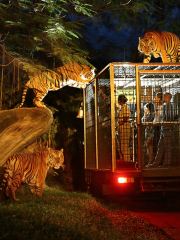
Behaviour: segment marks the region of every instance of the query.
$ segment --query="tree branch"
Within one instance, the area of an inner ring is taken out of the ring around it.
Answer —
[[[126,5],[130,3],[131,1],[132,0],[128,0],[130,1],[124,4],[119,3],[121,4],[119,5]]]

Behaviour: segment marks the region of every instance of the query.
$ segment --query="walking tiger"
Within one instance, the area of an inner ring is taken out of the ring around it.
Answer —
[[[19,108],[23,106],[28,88],[32,88],[35,95],[33,102],[36,107],[46,107],[42,101],[49,91],[54,91],[59,89],[65,86],[70,86],[74,87],[83,88],[95,77],[95,69],[93,69],[88,66],[84,65],[80,65],[74,62],[75,63],[73,63],[69,65],[68,64],[58,68],[54,68],[53,71],[49,71],[34,73],[29,74],[30,79],[26,84],[23,93],[22,97],[22,101],[19,107],[17,108]]]
[[[36,194],[38,196],[42,196],[42,190],[45,179],[49,168],[59,169],[60,167],[64,168],[64,159],[63,148],[60,151],[49,148],[46,150],[41,152],[33,153],[20,153],[12,155],[7,159],[5,166],[6,168],[2,185],[6,185],[6,195],[14,201],[20,200],[15,197],[15,192],[21,184],[21,182],[28,183],[30,187],[32,193]]]
[[[152,55],[156,58],[161,57],[163,63],[171,63],[169,62],[175,63],[178,57],[179,61],[180,61],[180,41],[178,37],[174,34],[169,32],[152,31],[148,31],[144,36],[143,38],[139,38],[139,42],[138,49],[140,53],[144,54],[144,58],[143,63],[148,63],[151,59],[151,55]]]

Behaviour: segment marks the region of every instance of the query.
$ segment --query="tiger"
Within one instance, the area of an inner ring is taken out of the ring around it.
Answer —
[[[55,150],[48,148],[47,150],[35,153],[18,153],[10,156],[7,160],[5,166],[5,172],[1,190],[3,190],[3,186],[7,185],[5,191],[6,196],[14,201],[19,201],[15,195],[16,190],[21,186],[21,182],[26,183],[29,185],[32,193],[38,196],[42,196],[42,191],[46,176],[49,168],[59,169],[61,166],[64,170],[64,158],[63,149],[59,150]]]
[[[156,58],[161,57],[163,63],[171,63],[169,62],[175,63],[178,56],[178,61],[180,61],[180,41],[178,37],[174,34],[169,32],[151,31],[146,32],[146,33],[143,38],[139,38],[139,43],[138,48],[139,52],[144,54],[144,58],[143,63],[148,63],[151,59],[151,55],[152,55]]]
[[[35,95],[34,99],[33,97],[33,102],[36,107],[38,107],[42,108],[42,107],[46,108],[45,104],[42,101],[44,98],[48,93],[48,91],[54,91],[59,89],[65,86],[70,86],[74,87],[83,88],[95,77],[95,69],[85,65],[80,65],[75,62],[69,65],[67,64],[63,66],[56,68],[55,68],[51,71],[39,72],[41,71],[34,73],[29,73],[29,80],[25,85],[25,87],[22,96],[22,101],[20,105],[16,108],[20,108],[23,106],[25,99],[26,94],[28,89],[32,88]]]

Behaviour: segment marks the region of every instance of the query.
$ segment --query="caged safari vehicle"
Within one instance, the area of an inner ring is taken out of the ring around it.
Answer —
[[[146,191],[180,191],[180,88],[180,64],[148,63],[150,64],[136,63],[110,63],[96,76],[84,90],[84,131],[85,153],[85,178],[87,186],[91,192],[95,195],[126,194]],[[121,106],[118,101],[119,94],[126,96],[126,105],[129,110],[129,114],[126,120],[128,127],[122,135],[119,130],[119,111],[121,111]],[[167,93],[169,96],[169,105],[171,110],[167,109],[167,105],[164,99]],[[147,119],[148,105],[151,105],[151,118]],[[161,119],[156,117],[161,113]],[[159,93],[160,99],[156,99]],[[149,143],[148,136],[150,130]],[[123,146],[124,143],[129,146]],[[168,119],[167,112],[170,116]],[[157,155],[159,160],[157,162]],[[126,139],[124,142],[123,137]]]

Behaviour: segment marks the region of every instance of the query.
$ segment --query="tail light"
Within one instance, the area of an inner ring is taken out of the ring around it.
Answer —
[[[118,183],[122,184],[123,183],[133,183],[134,182],[134,178],[118,177]]]
[[[121,177],[118,178],[118,183],[127,183],[127,178]]]

